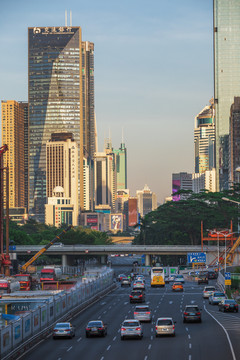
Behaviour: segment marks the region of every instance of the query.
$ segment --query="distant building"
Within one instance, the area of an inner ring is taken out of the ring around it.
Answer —
[[[25,208],[25,180],[24,171],[26,164],[26,151],[24,140],[24,135],[25,117],[24,106],[19,102],[12,100],[5,101],[2,101],[2,144],[8,144],[8,149],[3,157],[3,163],[4,167],[9,166],[9,208]],[[6,202],[6,194],[4,191],[4,205]]]
[[[240,97],[234,97],[234,102],[231,107],[230,120],[230,129],[229,134],[230,132],[229,145],[229,153],[230,157],[229,166],[229,184],[240,182],[240,173],[236,169],[240,168]]]
[[[203,173],[193,173],[192,176],[192,190],[194,193],[198,193],[202,190],[208,190],[211,192],[216,192],[216,169],[214,169],[210,171],[206,171]]]
[[[71,211],[73,217],[70,224],[77,225],[78,223],[79,210],[78,201],[78,150],[76,142],[75,142],[71,133],[53,133],[51,136],[51,140],[46,143],[46,181],[47,179],[46,188],[48,205],[58,205],[59,203],[54,200],[55,196],[52,195],[56,192],[56,188],[62,188],[63,190],[58,197],[64,198],[68,201],[66,203],[64,199],[64,204],[71,204],[73,208]],[[63,198],[59,202],[63,205]],[[46,212],[48,207],[45,206]]]
[[[81,216],[83,219],[83,226],[90,228],[92,230],[101,231],[103,232],[108,230],[107,226],[106,225],[106,214],[99,212],[85,212],[87,213],[82,213]],[[109,221],[107,222],[108,224],[109,222]]]
[[[180,190],[191,190],[192,192],[192,174],[184,172],[180,172],[182,173],[176,173],[172,174],[172,200],[175,201],[182,200],[187,198],[186,195],[173,195]]]
[[[216,137],[215,133],[214,106],[213,99],[210,99],[210,106],[205,106],[203,110],[195,117],[194,135],[195,157],[195,173],[203,173],[206,171],[212,170],[215,166],[215,141]]]
[[[113,149],[113,153],[115,154],[116,167],[117,179],[117,190],[123,189],[127,189],[127,150],[124,143],[121,143],[121,145],[119,149]]]
[[[138,207],[140,215],[143,217],[148,213],[156,209],[157,207],[157,198],[155,193],[151,191],[149,187],[146,185],[145,185],[143,190],[138,190],[136,193],[136,194],[138,201]]]
[[[234,97],[240,95],[240,67],[239,63],[240,55],[240,33],[239,29],[240,19],[240,0],[213,0],[214,19],[213,28],[214,32],[214,99],[216,115],[216,157],[217,179],[217,191],[229,188],[229,128],[230,109],[234,101]]]
[[[128,207],[129,193],[129,189],[118,189],[117,192],[117,197],[115,205],[116,212],[118,213],[122,213],[123,215],[123,228],[124,232],[127,228],[128,226]]]
[[[138,222],[138,201],[137,197],[129,197],[128,202],[128,227],[134,227]]]

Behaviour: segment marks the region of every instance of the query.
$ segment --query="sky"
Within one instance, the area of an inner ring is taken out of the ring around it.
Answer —
[[[212,0],[124,0],[120,1],[112,0],[72,0],[68,2],[61,0],[0,0],[0,100],[28,101],[28,47],[27,28],[37,26],[65,26],[65,10],[72,11],[72,25],[82,27],[82,40],[94,42],[95,48],[95,106],[98,135],[98,150],[103,152],[104,140],[110,133],[113,147],[118,149],[122,140],[122,132],[128,155],[128,185],[131,197],[146,184],[156,193],[158,202],[162,203],[166,197],[171,195],[172,172],[194,172],[194,118],[208,103],[213,94],[213,17]]]

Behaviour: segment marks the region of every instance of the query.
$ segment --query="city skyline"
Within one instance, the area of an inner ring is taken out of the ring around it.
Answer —
[[[181,5],[175,0],[168,4],[162,1],[152,1],[152,8],[141,2],[133,1],[128,7],[127,14],[125,10],[127,4],[126,0],[117,5],[105,0],[101,5],[95,1],[90,5],[75,1],[71,3],[73,26],[81,26],[84,40],[93,42],[95,47],[95,102],[99,149],[101,152],[110,127],[113,146],[118,146],[121,141],[122,127],[124,132],[124,141],[128,150],[128,186],[132,196],[147,183],[156,194],[159,202],[171,194],[171,179],[172,173],[184,171],[193,172],[194,154],[194,118],[213,95],[213,63],[212,56],[213,44],[212,1],[203,1],[197,4],[189,0],[182,1]],[[56,2],[48,3],[44,0],[41,4],[36,5],[29,1],[23,1],[20,5],[16,0],[4,5],[0,17],[0,39],[4,56],[0,59],[2,83],[0,87],[1,100],[27,101],[27,28],[33,26],[55,26],[64,25],[66,4],[58,2],[58,9],[54,6]],[[11,18],[8,16],[11,7]],[[7,26],[8,32],[3,31]]]

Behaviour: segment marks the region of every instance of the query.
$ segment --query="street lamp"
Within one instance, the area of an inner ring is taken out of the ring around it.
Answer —
[[[235,203],[238,205],[238,215],[239,213],[239,206],[240,202],[234,200],[224,197],[222,197],[222,200]],[[240,229],[239,218],[238,216],[238,235],[240,233]]]

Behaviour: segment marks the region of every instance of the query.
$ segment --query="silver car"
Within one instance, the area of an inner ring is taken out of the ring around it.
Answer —
[[[163,317],[165,318],[159,318],[157,319],[155,328],[156,334],[155,332],[156,337],[157,337],[161,335],[168,335],[175,336],[175,323],[172,318],[168,317]]]
[[[226,299],[225,293],[216,291],[212,293],[209,297],[209,304],[213,305],[218,304],[223,300]]]
[[[215,290],[216,292],[216,288],[213,286],[205,286],[203,292],[203,297],[204,299],[208,298],[212,295]]]
[[[135,337],[141,339],[142,339],[143,335],[142,327],[139,321],[140,320],[132,319],[127,319],[122,323],[121,330],[121,340],[123,340],[127,337]]]
[[[151,311],[148,305],[139,305],[135,307],[134,314],[134,319],[144,322],[151,322],[152,318],[152,316]]]
[[[53,339],[55,339],[61,337],[67,337],[71,338],[75,336],[75,329],[71,323],[67,322],[62,322],[64,323],[57,323],[54,328],[53,331],[53,335],[52,333]]]

